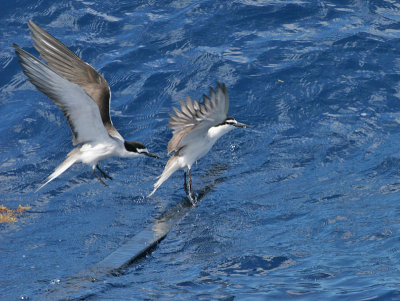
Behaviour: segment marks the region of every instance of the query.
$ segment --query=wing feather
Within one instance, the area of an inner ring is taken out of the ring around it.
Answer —
[[[26,74],[31,82],[39,90],[49,97],[60,109],[67,119],[71,128],[73,135],[73,143],[78,144],[98,140],[109,139],[108,133],[102,122],[99,109],[97,105],[81,87],[76,84],[69,81],[52,70],[47,65],[19,47],[17,44],[12,44],[16,49],[16,53],[19,58],[19,62],[23,68],[24,73]]]
[[[194,104],[194,108],[196,111],[200,109],[200,105],[198,100],[196,99],[195,98]]]
[[[188,95],[187,100],[187,109],[189,110],[190,114],[190,115],[194,115],[196,113],[195,110],[195,109],[190,97]]]
[[[181,107],[181,111],[185,116],[188,120],[190,120],[192,115],[191,112],[187,106],[187,104],[185,104],[182,100],[180,103]]]
[[[68,80],[80,86],[96,103],[99,109],[103,123],[110,135],[123,141],[123,137],[118,132],[113,125],[110,116],[110,102],[111,94],[109,86],[104,77],[100,74],[91,66],[82,60],[73,52],[57,39],[30,20],[28,25],[31,31],[31,36],[34,41],[34,46],[38,51],[43,59],[46,60],[51,69]]]

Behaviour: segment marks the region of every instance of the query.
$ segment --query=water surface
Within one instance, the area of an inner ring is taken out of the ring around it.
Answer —
[[[0,224],[0,300],[35,299],[99,262],[151,223],[166,210],[184,199],[183,172],[176,172],[150,200],[145,198],[167,160],[166,149],[171,133],[167,126],[171,107],[187,96],[199,97],[219,81],[226,83],[230,97],[230,114],[253,128],[233,131],[221,138],[209,154],[193,167],[193,186],[199,191],[208,185],[214,185],[197,207],[189,212],[151,253],[117,277],[112,275],[83,294],[90,300],[180,299],[185,300],[268,300],[275,299],[400,300],[400,207],[399,203],[400,177],[399,141],[400,137],[400,3],[391,0],[361,1],[138,1],[38,1],[22,0],[5,4],[0,15],[0,111],[2,118],[0,129],[0,203],[14,209],[20,204],[33,207],[20,216],[15,224]],[[11,44],[16,43],[36,55],[27,26],[29,19],[48,30],[104,75],[112,90],[112,112],[114,124],[125,138],[144,142],[149,150],[162,156],[164,160],[138,159],[110,159],[101,165],[114,179],[107,188],[102,187],[87,166],[76,165],[36,194],[36,189],[72,148],[70,129],[57,107],[31,85],[21,71]]]

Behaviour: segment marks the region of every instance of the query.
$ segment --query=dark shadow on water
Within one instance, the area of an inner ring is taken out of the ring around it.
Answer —
[[[62,282],[59,286],[46,291],[39,299],[48,300],[80,300],[95,296],[97,291],[104,290],[104,285],[107,285],[107,278],[119,276],[125,273],[126,268],[138,263],[156,248],[174,226],[182,220],[190,210],[195,208],[214,188],[218,184],[225,181],[226,177],[218,177],[229,168],[227,164],[214,164],[203,177],[215,180],[198,192],[197,197],[197,204],[193,206],[187,196],[166,211],[151,224],[138,233],[134,234],[132,238],[127,241],[116,250],[105,258],[90,268]]]
[[[293,265],[295,262],[288,257],[284,256],[274,256],[268,255],[260,256],[252,255],[250,256],[245,256],[231,259],[218,266],[213,272],[214,275],[233,276],[258,276],[280,269],[286,268]]]

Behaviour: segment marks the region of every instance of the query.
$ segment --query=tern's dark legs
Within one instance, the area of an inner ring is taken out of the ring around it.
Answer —
[[[93,173],[97,178],[103,185],[103,186],[107,186],[107,185],[100,177],[96,172],[94,166],[92,169]]]
[[[194,204],[195,206],[196,202],[192,188],[191,170],[189,167],[188,169],[188,193],[187,193],[190,200],[193,206]],[[185,183],[186,181],[186,173],[185,175]]]
[[[188,170],[188,185],[189,193],[192,195],[193,194],[192,187],[191,170],[190,167]]]
[[[109,179],[112,180],[112,177],[107,174],[100,168],[98,164],[97,163],[96,167],[101,173],[105,179]]]
[[[186,172],[184,172],[184,189],[187,196],[188,194],[188,190],[186,178]]]

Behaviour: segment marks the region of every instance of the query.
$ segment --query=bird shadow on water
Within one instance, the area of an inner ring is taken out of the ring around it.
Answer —
[[[79,300],[95,296],[96,292],[105,289],[101,287],[95,288],[96,284],[102,286],[108,282],[106,278],[120,276],[126,273],[127,268],[137,264],[153,251],[166,236],[173,227],[183,219],[190,210],[195,209],[200,202],[214,189],[216,185],[225,181],[227,177],[219,177],[229,168],[229,164],[214,164],[202,178],[215,179],[208,185],[207,185],[197,193],[195,206],[187,196],[173,206],[168,209],[140,232],[134,234],[132,238],[127,241],[105,258],[90,268],[79,273],[62,282],[54,288],[47,289],[42,296],[43,299],[72,300]]]

